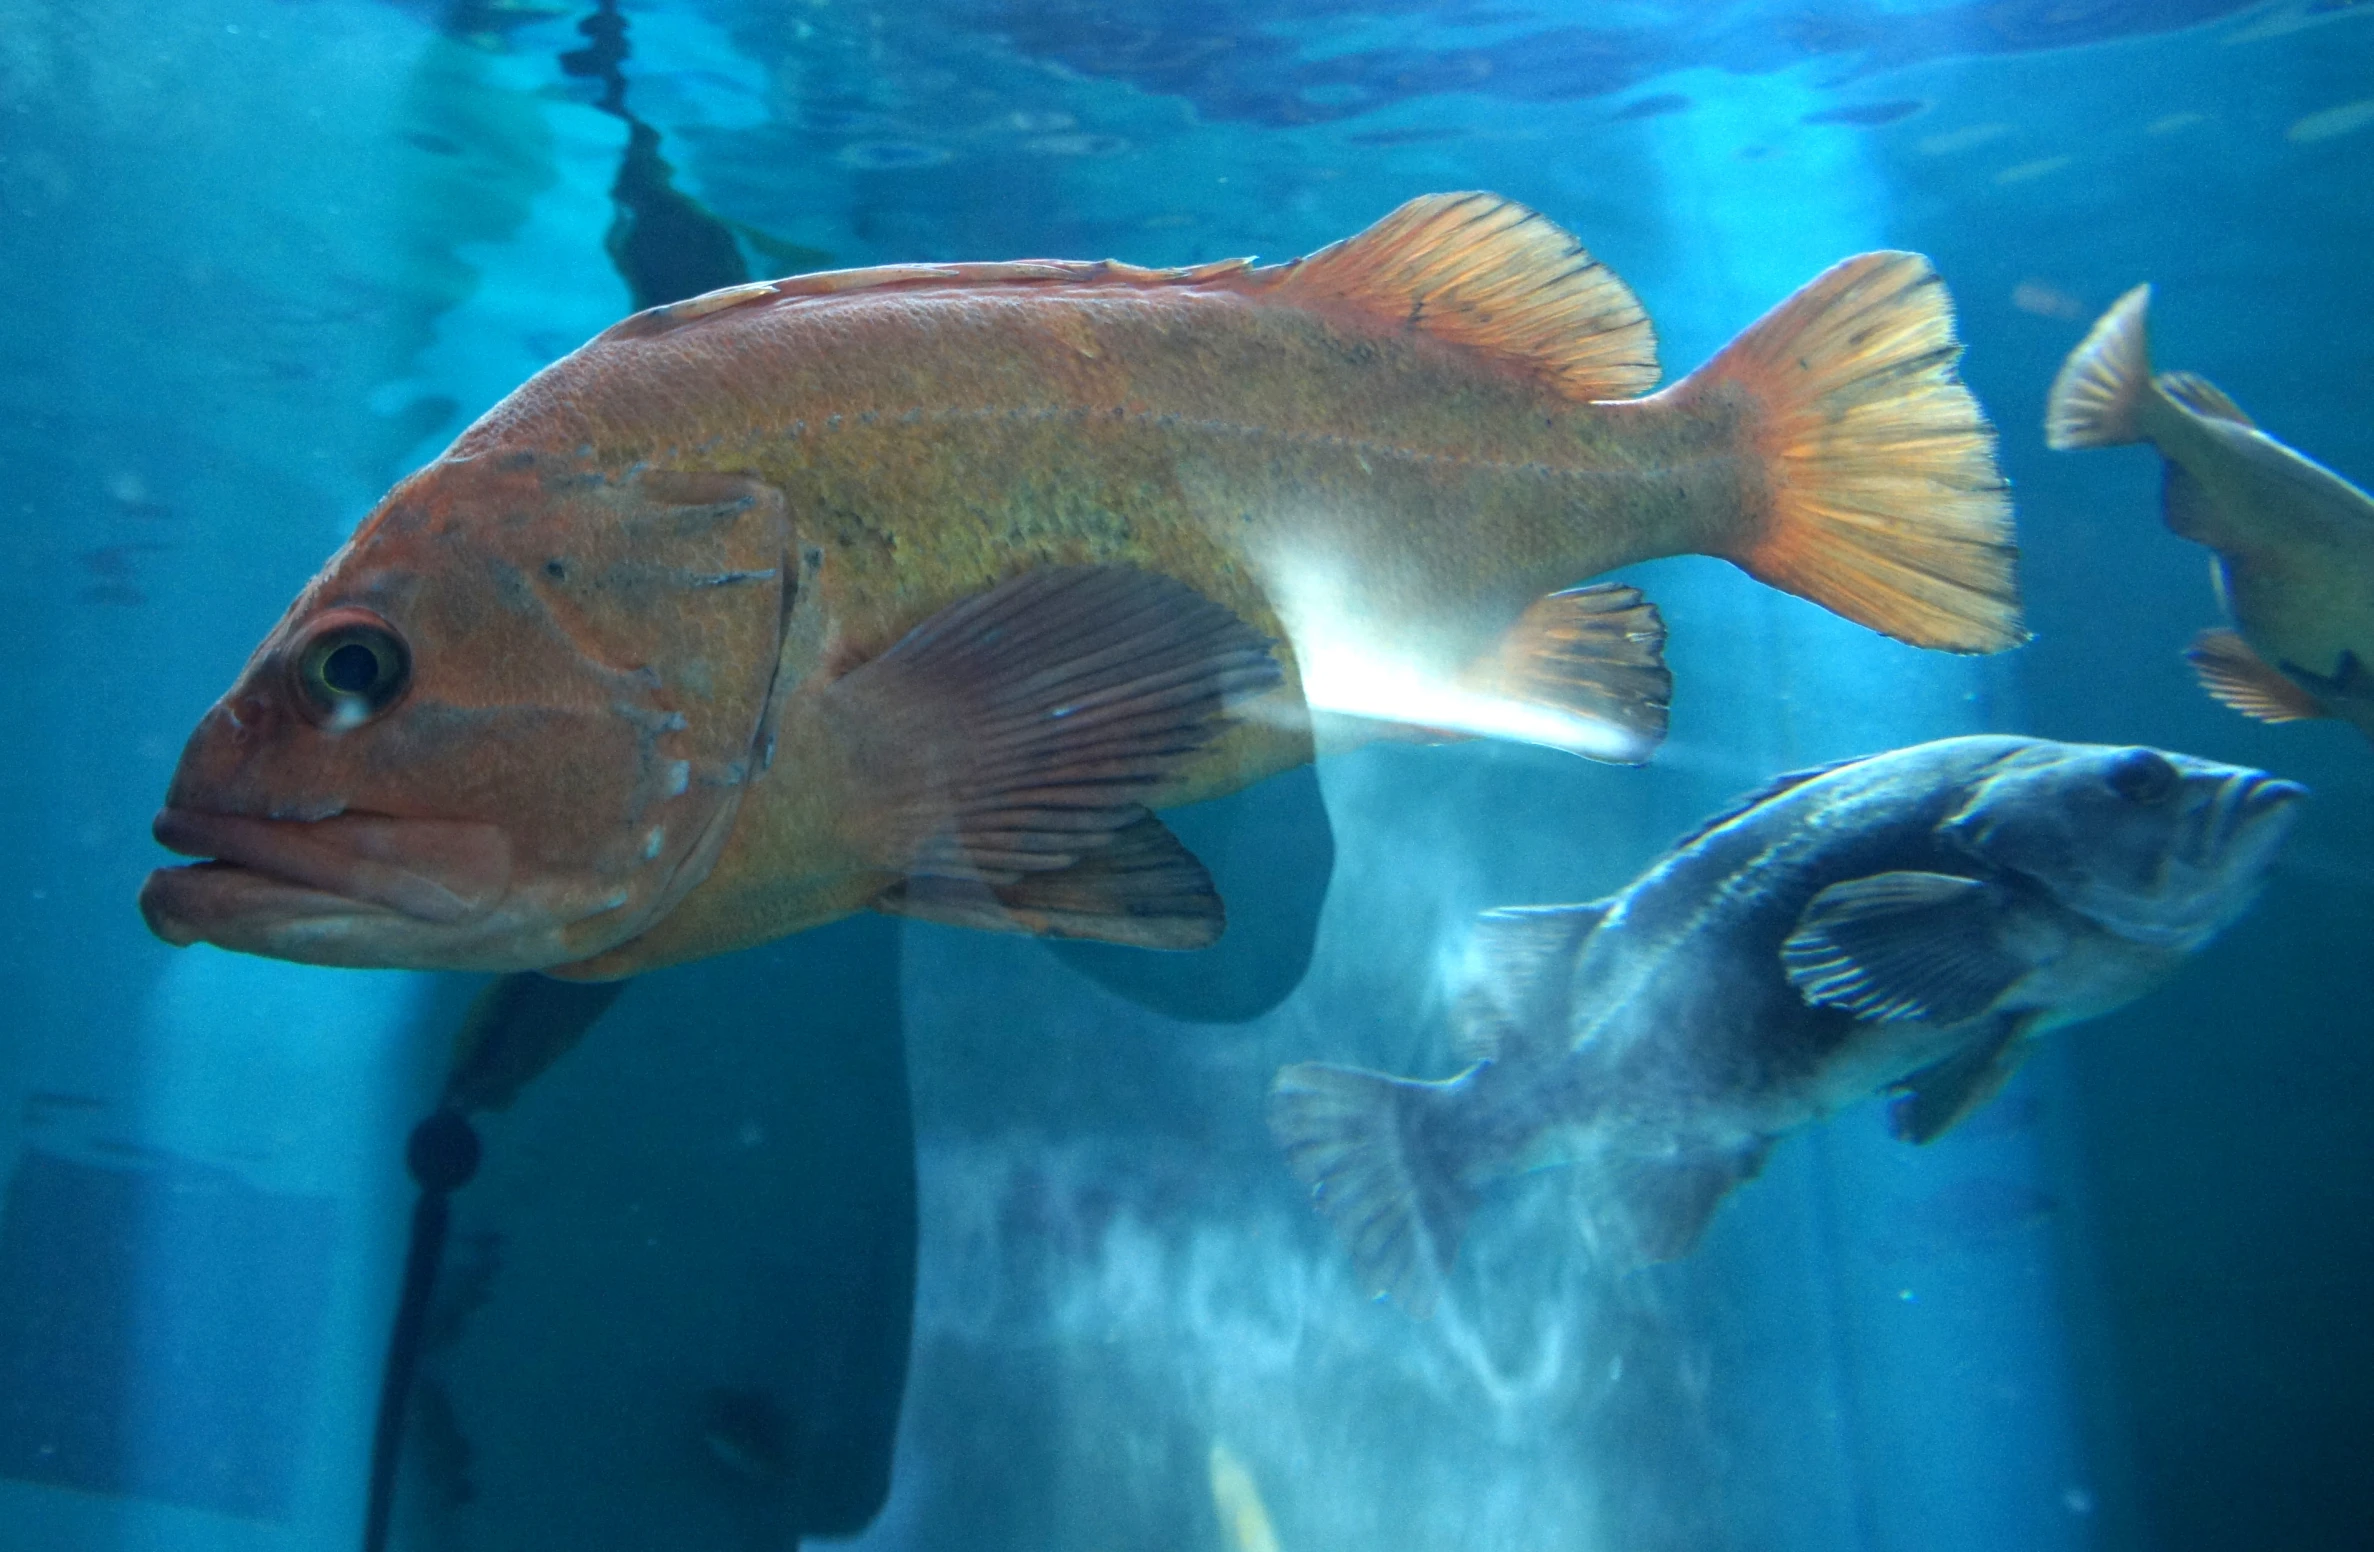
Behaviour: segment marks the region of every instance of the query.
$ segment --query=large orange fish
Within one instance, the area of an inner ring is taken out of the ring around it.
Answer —
[[[1234,790],[1339,743],[1410,730],[1523,737],[1603,758],[1644,759],[1664,730],[1662,624],[1632,589],[1569,584],[1651,556],[1708,553],[1903,641],[1967,652],[2019,642],[2008,509],[1984,416],[1957,380],[1949,301],[1920,256],[1877,252],[1841,262],[1663,393],[1648,319],[1625,287],[1547,219],[1488,194],[1419,198],[1360,235],[1294,263],[1164,270],[1069,262],[896,266],[741,286],[634,316],[534,377],[391,493],[285,616],[189,742],[156,829],[164,845],[207,862],[152,874],[141,903],[159,935],[322,964],[520,970],[602,979],[750,945],[869,907],[976,925],[1174,948],[1212,942],[1222,921],[1208,878],[1149,811]]]

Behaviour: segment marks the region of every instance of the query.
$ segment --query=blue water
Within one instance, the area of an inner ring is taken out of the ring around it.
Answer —
[[[2373,479],[2374,8],[2335,0],[2067,4],[1429,3],[1425,0],[658,0],[624,6],[626,55],[603,65],[565,0],[230,0],[204,5],[0,0],[0,633],[0,813],[0,1549],[311,1549],[359,1545],[377,1394],[414,1199],[404,1135],[435,1101],[475,979],[304,968],[155,942],[132,907],[180,741],[298,588],[382,491],[528,374],[677,281],[900,261],[1107,255],[1153,265],[1308,252],[1428,190],[1491,188],[1565,224],[1639,293],[1678,374],[1836,257],[1882,245],[1926,252],[1948,283],[2017,503],[2030,646],[1987,660],[1915,653],[1700,559],[1633,568],[1672,624],[1673,737],[1637,772],[1514,745],[1374,746],[1180,817],[1238,925],[1212,957],[1168,962],[868,917],[636,982],[584,1043],[480,1126],[487,1159],[454,1214],[404,1450],[392,1544],[408,1549],[773,1548],[824,1533],[887,1549],[1243,1551],[1210,1487],[1215,1445],[1251,1473],[1282,1550],[2346,1548],[2374,1536],[2374,1014],[2374,748],[2342,724],[2255,726],[2200,695],[2179,652],[2217,614],[2202,553],[2164,530],[2147,452],[2046,453],[2043,392],[2090,318],[2148,278],[2160,361],[2212,377],[2277,435],[2363,483]],[[2315,792],[2259,907],[2156,992],[2051,1042],[1991,1107],[1926,1150],[1891,1142],[1875,1104],[1788,1139],[1688,1260],[1619,1279],[1592,1270],[1555,1174],[1495,1192],[1434,1322],[1368,1302],[1262,1125],[1270,1073],[1305,1058],[1447,1075],[1446,979],[1474,911],[1609,892],[1705,814],[1775,771],[1977,729],[2161,746],[2277,771]]]

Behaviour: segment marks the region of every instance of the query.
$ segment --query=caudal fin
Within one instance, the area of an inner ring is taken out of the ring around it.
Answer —
[[[2045,430],[2047,446],[2058,451],[2132,443],[2145,439],[2137,424],[2137,409],[2153,385],[2148,342],[2149,284],[2134,287],[2113,303],[2064,362],[2048,394]]]
[[[1758,578],[1912,645],[1964,652],[1993,652],[2025,641],[2017,594],[2011,510],[1987,418],[1953,371],[1959,352],[1948,295],[1926,258],[1906,252],[1874,252],[1843,260],[1787,299],[1671,392],[1684,399],[1729,387],[1747,399],[1746,435],[1763,460],[1765,501],[1721,553]]]
[[[1306,1063],[1283,1068],[1272,1083],[1268,1122],[1290,1166],[1340,1233],[1368,1290],[1390,1296],[1415,1318],[1425,1319],[1435,1307],[1472,1207],[1472,1196],[1441,1151],[1439,1128],[1431,1125],[1464,1089],[1466,1079],[1426,1083],[1324,1064]]]

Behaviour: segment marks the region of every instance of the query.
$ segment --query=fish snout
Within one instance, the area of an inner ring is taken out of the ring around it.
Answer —
[[[2222,822],[2213,822],[2207,836],[2213,857],[2246,843],[2267,850],[2289,830],[2298,803],[2310,794],[2305,785],[2252,770],[2229,778],[2216,806],[2222,813]]]
[[[195,926],[195,937],[211,937],[203,918],[210,894],[244,910],[268,909],[271,895],[323,897],[392,911],[427,923],[449,926],[469,922],[492,911],[508,893],[513,872],[509,837],[491,824],[345,813],[319,819],[265,818],[169,806],[156,817],[152,833],[168,849],[202,860],[197,867],[166,870],[153,876],[141,899],[152,928],[169,941],[186,941],[181,932]],[[169,882],[176,874],[197,876],[181,883]]]

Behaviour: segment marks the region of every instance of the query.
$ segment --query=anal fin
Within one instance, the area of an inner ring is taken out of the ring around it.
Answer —
[[[2217,701],[2255,720],[2272,723],[2319,719],[2332,715],[2329,709],[2314,695],[2261,658],[2235,631],[2207,630],[2199,634],[2184,653],[2204,690]]]
[[[1504,703],[1503,709],[1484,713],[1487,730],[1613,763],[1643,764],[1665,738],[1673,679],[1661,656],[1667,631],[1657,610],[1637,589],[1619,584],[1596,584],[1553,593],[1531,604],[1494,653],[1469,669],[1469,689],[1484,698]]]
[[[1668,1158],[1634,1158],[1617,1165],[1600,1198],[1590,1204],[1586,1219],[1598,1253],[1608,1264],[1621,1269],[1682,1258],[1693,1251],[1728,1192],[1759,1172],[1772,1144],[1761,1137],[1737,1149],[1691,1151]]]
[[[955,926],[1173,950],[1204,949],[1218,940],[1226,926],[1225,908],[1206,869],[1160,821],[1149,814],[1114,833],[1108,842],[1067,867],[1021,875],[1008,883],[925,874],[903,880],[875,902],[876,910]]]

